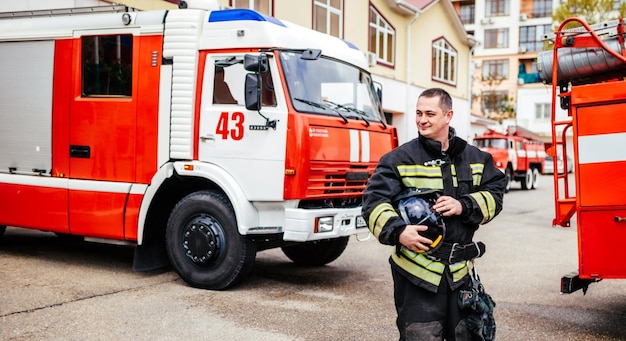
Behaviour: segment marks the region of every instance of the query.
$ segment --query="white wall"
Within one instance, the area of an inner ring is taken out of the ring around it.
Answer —
[[[390,110],[401,113],[393,116],[393,125],[396,127],[400,144],[408,141],[418,136],[418,132],[415,120],[415,108],[419,94],[425,89],[403,82],[381,77],[374,75],[373,79],[383,85],[383,106],[386,110]],[[453,106],[454,114],[451,124],[455,129],[459,137],[469,141],[474,135],[471,128],[470,105],[468,100],[453,97]]]

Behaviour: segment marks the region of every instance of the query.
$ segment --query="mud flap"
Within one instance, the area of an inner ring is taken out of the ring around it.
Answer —
[[[561,294],[569,294],[581,289],[583,290],[583,296],[587,292],[589,285],[596,282],[598,282],[602,279],[582,279],[579,277],[579,273],[576,271],[566,275],[561,278]]]

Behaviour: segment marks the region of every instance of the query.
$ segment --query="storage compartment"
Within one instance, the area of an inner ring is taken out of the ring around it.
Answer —
[[[626,207],[620,207],[618,208],[602,208],[583,210],[579,212],[578,222],[579,244],[579,268],[581,278],[626,278],[626,262],[623,261],[624,251],[624,244],[626,241]]]
[[[626,205],[626,173],[621,171],[626,165],[626,148],[621,147],[626,145],[626,121],[623,116],[626,111],[626,103],[621,103],[616,101],[608,102],[607,94],[598,91],[605,87],[588,86],[583,87],[586,91],[580,90],[576,92],[578,102],[585,98],[588,102],[584,105],[577,102],[575,125],[575,150],[577,154],[578,167],[576,171],[578,180],[576,192],[579,198],[579,204],[581,208],[592,207],[600,207]]]

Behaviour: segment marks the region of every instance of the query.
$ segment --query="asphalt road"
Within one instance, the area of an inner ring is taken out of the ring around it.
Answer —
[[[259,252],[253,274],[241,285],[226,291],[209,291],[190,288],[169,269],[147,273],[132,272],[132,249],[127,247],[78,242],[60,239],[53,234],[9,227],[0,245],[0,340],[352,340],[396,340],[395,317],[388,260],[391,249],[372,239],[360,242],[352,238],[344,255],[325,267],[311,268],[294,266],[278,249]],[[476,262],[485,287],[496,303],[497,340],[626,340],[626,280],[607,280],[591,285],[586,295],[581,292],[565,295],[559,294],[560,276],[577,269],[577,243],[576,228],[551,227],[553,211],[552,176],[543,176],[538,190],[522,191],[517,183],[505,197],[505,207],[501,215],[478,231],[477,239],[487,243],[487,253]]]

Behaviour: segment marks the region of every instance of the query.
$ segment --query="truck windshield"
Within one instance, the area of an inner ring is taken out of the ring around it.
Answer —
[[[493,138],[495,139],[475,139],[473,144],[477,147],[482,148],[493,148],[506,149],[507,147],[507,140],[498,138],[499,139]]]
[[[354,66],[336,60],[323,57],[313,60],[300,59],[302,53],[291,51],[283,51],[280,55],[282,66],[293,107],[299,112],[313,113],[338,116],[342,118],[359,119],[378,122],[382,121],[372,90],[371,78],[369,74]]]

